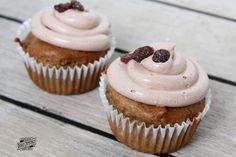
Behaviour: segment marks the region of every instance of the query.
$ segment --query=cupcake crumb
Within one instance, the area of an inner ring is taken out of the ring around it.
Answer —
[[[23,43],[20,39],[21,38],[16,37],[14,40],[14,42],[18,43],[22,48],[24,48],[24,44]]]
[[[130,90],[131,93],[134,93],[136,91],[134,90]]]

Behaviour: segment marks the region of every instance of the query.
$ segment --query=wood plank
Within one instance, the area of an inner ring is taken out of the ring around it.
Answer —
[[[211,81],[212,96],[213,96],[211,108],[209,112],[203,120],[200,125],[198,130],[189,144],[178,152],[178,156],[205,156],[212,157],[217,156],[232,157],[236,149],[236,121],[234,120],[236,117],[235,113],[236,107],[236,88],[231,86],[215,82],[216,81]]]
[[[46,110],[69,118],[71,114],[76,116],[79,121],[87,124],[94,124],[97,129],[100,125],[105,130],[110,133],[110,130],[105,116],[102,117],[102,119],[97,117],[97,116],[101,117],[100,115],[93,115],[96,111],[100,114],[105,115],[102,105],[98,101],[94,104],[94,100],[99,100],[98,90],[94,90],[85,94],[72,96],[71,97],[48,94],[47,92],[40,92],[41,94],[37,93],[41,90],[33,84],[33,82],[29,79],[21,58],[18,54],[15,49],[14,41],[15,28],[19,26],[14,23],[8,21],[4,21],[3,24],[8,23],[8,32],[4,35],[0,33],[1,39],[5,41],[4,43],[0,43],[0,47],[1,47],[3,51],[0,51],[0,55],[5,57],[0,57],[0,64],[1,62],[0,70],[1,74],[5,74],[0,77],[0,93],[4,93],[13,98],[15,98],[24,102],[25,100],[20,98],[27,97],[29,97],[31,100],[26,99],[26,103],[27,102],[30,102],[32,104],[37,104],[40,102],[44,102],[37,106]],[[21,88],[22,86],[33,87],[31,92],[29,93],[28,89]],[[40,101],[45,99],[47,101]],[[2,22],[0,21],[0,27]],[[46,103],[50,101],[50,104]],[[9,47],[5,45],[10,45]],[[57,103],[60,102],[60,105]],[[116,54],[114,57],[118,55]],[[78,118],[81,117],[82,119]]]
[[[68,96],[59,96],[46,93],[36,87],[29,79],[18,54],[16,54],[12,40],[14,36],[14,31],[17,26],[17,24],[8,21],[0,20],[0,26],[4,24],[8,26],[8,31],[6,35],[5,32],[0,32],[0,35],[5,43],[0,42],[2,50],[0,53],[0,64],[1,62],[0,70],[1,74],[5,74],[0,77],[0,94],[7,96],[14,99],[34,105],[38,107],[63,116],[68,118],[88,125],[107,132],[111,134],[103,108],[99,99],[97,89],[82,95]],[[181,154],[181,156],[193,156],[197,154],[201,156],[209,154],[216,156],[227,156],[231,155],[230,152],[235,149],[236,135],[236,122],[231,120],[236,118],[234,112],[236,108],[235,104],[236,100],[233,96],[236,95],[236,88],[232,86],[227,85],[213,81],[211,81],[211,86],[213,93],[213,103],[211,111],[201,125],[199,130],[190,144],[180,150],[177,154]]]
[[[122,0],[116,2],[112,1],[102,0],[98,3],[91,0],[86,0],[85,3],[99,11],[105,13],[110,18],[113,28],[114,35],[117,39],[117,46],[124,49],[131,50],[142,45],[144,45],[155,42],[169,40],[177,43],[177,50],[185,55],[191,56],[195,58],[204,66],[208,73],[221,77],[235,81],[236,79],[236,69],[231,67],[236,65],[236,52],[236,48],[235,44],[236,38],[236,23],[231,22],[214,18],[196,13],[178,9],[179,8],[169,7],[156,3],[142,0],[138,1],[132,0],[128,1]],[[26,19],[32,15],[36,10],[58,1],[40,0],[31,4],[28,0],[17,1],[15,2],[19,9],[12,8],[10,3],[7,3],[7,0],[0,1],[1,7],[0,13],[15,17],[21,19]]]
[[[113,141],[103,137],[69,125],[67,125],[58,121],[48,118],[36,113],[16,107],[15,106],[0,100],[0,116],[1,114],[0,123],[1,127],[0,128],[0,152],[1,156],[14,157],[30,157],[34,156],[36,157],[45,156],[50,157],[55,156],[59,157],[72,156],[79,154],[79,156],[95,156],[99,157],[104,156],[110,157],[111,156],[135,156],[139,157],[144,156],[154,156],[152,155],[144,154],[127,148],[122,144],[116,141]],[[37,143],[33,150],[29,151],[17,151],[16,145],[21,137],[36,137]]]
[[[188,8],[197,10],[213,14],[223,16],[229,18],[236,19],[236,10],[235,12],[236,1],[232,0],[216,0],[218,1],[212,0],[206,0],[204,1],[194,0],[188,1],[190,0],[155,0],[153,1],[168,3],[176,5],[183,7],[187,7]]]

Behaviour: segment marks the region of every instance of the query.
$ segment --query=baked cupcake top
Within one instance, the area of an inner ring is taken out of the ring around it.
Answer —
[[[200,65],[195,61],[189,58],[182,56],[174,51],[175,44],[169,43],[160,43],[153,45],[144,47],[137,49],[132,53],[123,56],[117,59],[111,63],[107,70],[107,75],[109,84],[118,92],[123,95],[133,100],[147,104],[160,106],[177,107],[186,106],[197,102],[201,100],[206,96],[208,89],[208,76]]]
[[[110,32],[110,24],[107,18],[100,14],[85,8],[82,4],[77,1],[73,1],[63,4],[59,4],[42,10],[38,12],[32,17],[31,26],[31,30],[34,36],[35,36],[41,40],[51,44],[57,46],[74,50],[90,51],[99,51],[108,50],[111,46],[111,37],[109,36]]]

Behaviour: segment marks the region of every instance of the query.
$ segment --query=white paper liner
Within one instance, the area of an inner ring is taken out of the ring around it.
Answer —
[[[115,46],[115,40],[116,39],[112,38],[112,45],[110,49],[104,57],[100,57],[99,60],[96,60],[92,63],[90,63],[86,65],[77,66],[77,65],[72,68],[69,66],[66,68],[62,67],[58,68],[54,67],[56,66],[50,67],[48,65],[44,65],[41,63],[37,63],[37,61],[32,57],[30,57],[29,53],[25,52],[22,47],[18,44],[16,44],[16,47],[18,52],[23,59],[23,60],[28,71],[30,71],[33,73],[37,73],[39,79],[42,73],[42,75],[45,79],[48,78],[49,80],[53,78],[54,79],[59,79],[68,80],[68,76],[71,81],[73,81],[73,79],[81,80],[85,80],[90,77],[94,74],[102,70],[109,60],[114,52]],[[19,28],[16,37],[20,38],[20,40],[23,40],[27,35],[30,31],[30,25],[31,19],[27,19]],[[35,75],[36,74],[32,74],[30,75]],[[34,80],[33,81],[37,84]],[[81,84],[84,82],[80,83]]]
[[[210,108],[211,100],[211,90],[209,89],[208,93],[205,99],[205,107],[202,113],[201,113],[192,121],[188,120],[179,124],[176,123],[174,126],[167,125],[163,128],[160,124],[157,128],[152,125],[147,127],[144,122],[132,121],[129,117],[125,117],[122,112],[120,113],[110,105],[106,97],[107,76],[104,74],[101,75],[99,84],[100,84],[99,90],[99,94],[106,112],[108,119],[111,119],[110,126],[115,124],[115,130],[113,127],[112,130],[116,136],[119,135],[118,140],[125,142],[125,144],[131,147],[140,151],[148,152],[153,153],[166,153],[175,151],[188,142],[192,135],[195,131],[200,121],[205,115]],[[139,140],[142,140],[146,142],[146,144],[141,144],[144,142],[136,140],[136,144],[129,141],[135,141],[134,137],[137,137],[131,134],[135,132],[138,136]],[[148,148],[144,145],[149,145],[147,144],[152,145],[153,148]],[[153,137],[149,137],[147,142],[144,138],[151,135]],[[125,132],[119,133],[117,135],[117,130]],[[150,144],[150,141],[154,141],[155,144]],[[138,134],[144,134],[143,137]],[[171,144],[172,141],[175,144]],[[128,134],[127,132],[128,129]]]

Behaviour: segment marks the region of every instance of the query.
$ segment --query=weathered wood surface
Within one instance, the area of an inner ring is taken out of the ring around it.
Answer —
[[[227,21],[214,18],[193,12],[188,11],[177,8],[166,6],[158,3],[142,0],[118,0],[120,1],[102,0],[98,1],[86,0],[85,3],[108,16],[112,24],[114,35],[117,39],[117,46],[126,50],[130,50],[140,46],[159,41],[164,41],[168,40],[176,42],[177,46],[177,51],[179,51],[185,55],[191,56],[199,60],[200,63],[204,66],[208,73],[232,80],[236,80],[236,69],[231,67],[236,65],[236,49],[235,45],[236,37],[236,22]],[[54,1],[40,0],[30,4],[28,0],[18,0],[14,1],[15,5],[20,9],[16,9],[6,0],[1,0],[2,5],[1,6],[0,13],[4,14],[24,20],[32,16],[34,12],[58,1]],[[226,71],[225,69],[231,69],[231,72]],[[208,61],[210,57],[212,61]]]
[[[13,105],[0,100],[0,139],[0,151],[1,157],[43,157],[41,156],[50,157],[73,157],[77,156],[86,157],[95,156],[99,157],[104,156],[108,157],[113,156],[121,156],[125,157],[130,156],[135,156],[140,157],[144,155],[144,154],[127,148],[122,144],[116,141],[113,141],[104,137],[91,133],[57,121],[46,117],[39,114],[13,106]],[[36,145],[32,151],[18,151],[16,145],[22,137],[36,137],[37,139]],[[152,155],[145,155],[148,156],[154,156]]]
[[[81,122],[107,132],[111,133],[101,104],[99,100],[98,91],[94,90],[83,95],[69,96],[60,96],[49,94],[38,89],[31,81],[28,77],[20,57],[16,54],[13,44],[8,37],[4,36],[8,42],[3,47],[3,51],[1,51],[1,56],[0,61],[2,65],[0,68],[1,73],[6,74],[1,77],[0,82],[0,86],[5,88],[0,88],[0,93],[11,98],[25,102],[66,117],[76,121]],[[235,149],[236,135],[236,123],[230,120],[236,118],[233,113],[236,108],[235,104],[236,98],[231,96],[236,94],[235,87],[212,81],[211,82],[211,86],[213,93],[213,103],[211,111],[203,122],[199,130],[191,143],[177,153],[184,154],[189,154],[194,155],[200,152],[204,155],[208,154],[209,152],[213,155],[220,155],[226,151],[230,152]],[[8,21],[4,21],[5,24],[8,23],[8,28],[13,30],[19,25]],[[217,146],[217,149],[213,148]],[[12,83],[17,81],[17,83]],[[8,52],[10,51],[15,53]]]
[[[184,53],[195,57],[202,63],[209,73],[214,75],[236,81],[235,69],[231,67],[236,65],[236,47],[234,43],[236,40],[236,23],[216,19],[202,15],[181,10],[151,2],[129,0],[112,1],[104,0],[96,1],[86,0],[86,2],[98,10],[107,14],[110,18],[113,25],[113,29],[118,42],[118,47],[128,50],[149,42],[163,40],[171,35],[178,45],[178,50]],[[16,152],[15,145],[21,135],[28,136],[32,134],[43,140],[45,145],[35,146],[41,151],[35,151],[35,156],[75,155],[82,152],[81,156],[95,156],[102,152],[105,156],[139,156],[140,154],[122,145],[115,141],[100,136],[45,117],[32,112],[24,110],[1,101],[0,102],[0,115],[2,115],[0,122],[0,137],[4,139],[0,144],[0,154],[7,156],[18,156],[23,154],[27,156],[32,156],[31,152]],[[1,49],[0,54],[0,94],[19,101],[24,102],[48,111],[87,125],[106,132],[111,133],[101,104],[99,98],[97,89],[82,95],[70,96],[60,96],[49,94],[37,88],[30,80],[27,75],[20,57],[16,52],[13,41],[16,30],[19,24],[11,21],[0,18],[0,27],[6,29],[0,32],[1,39],[0,45]],[[236,87],[220,83],[215,81],[210,81],[213,94],[213,103],[210,111],[200,126],[192,141],[185,147],[173,155],[178,156],[232,156],[236,149],[236,125],[234,112],[236,109]],[[6,15],[20,19],[27,19],[34,12],[40,8],[54,2],[43,0],[32,2],[21,0],[14,1],[19,8],[17,9],[11,8],[9,1],[1,0],[0,5],[0,14]],[[72,147],[71,143],[63,143],[62,141],[67,139],[80,139]],[[90,145],[95,145],[95,152],[86,149]],[[180,24],[185,22],[189,22],[186,27]],[[14,136],[12,130],[18,130]],[[71,152],[71,154],[63,154],[62,152]],[[26,127],[26,130],[20,130],[21,127]],[[56,141],[50,145],[48,141],[52,141]],[[62,150],[59,154],[54,153],[59,150]],[[4,142],[6,142],[5,147],[1,147]],[[8,149],[14,149],[11,153]],[[58,144],[56,139],[60,139]],[[145,30],[154,30],[149,32]],[[8,132],[3,134],[4,131]]]
[[[177,5],[181,7],[185,7],[191,9],[198,10],[196,11],[204,12],[221,16],[228,18],[235,19],[236,21],[236,13],[235,11],[236,1],[232,0],[209,0],[205,1],[193,0],[154,0],[154,1],[167,3]]]

